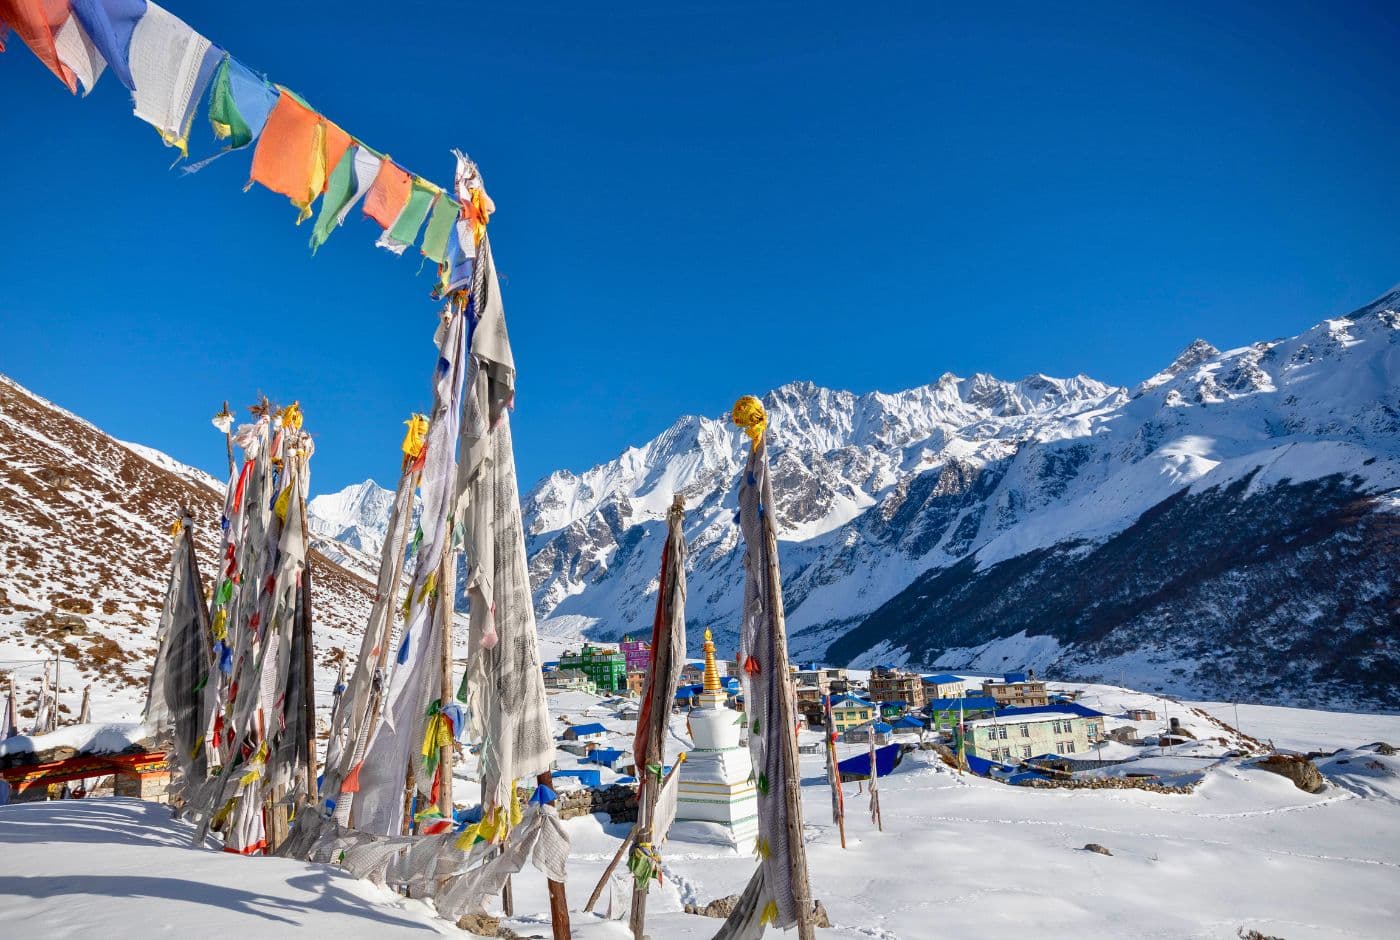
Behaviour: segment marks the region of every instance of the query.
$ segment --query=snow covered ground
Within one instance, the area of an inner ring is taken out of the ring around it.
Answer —
[[[885,831],[877,831],[855,786],[847,785],[847,850],[839,846],[819,756],[802,757],[804,811],[814,891],[835,924],[823,937],[911,940],[1033,930],[1040,937],[1234,938],[1241,927],[1288,939],[1393,937],[1400,912],[1400,759],[1357,748],[1379,740],[1400,743],[1400,718],[1241,705],[1245,732],[1297,750],[1348,748],[1318,763],[1329,785],[1316,795],[1239,760],[1216,762],[1189,796],[1130,790],[1034,790],[956,774],[926,752],[914,752],[880,785]],[[437,932],[460,934],[418,904],[323,867],[273,859],[242,859],[188,846],[188,829],[157,806],[119,799],[0,807],[0,923],[24,923],[32,936],[74,936],[91,931],[114,939],[157,932],[357,937]],[[673,840],[663,849],[665,880],[650,895],[648,929],[655,940],[708,940],[720,921],[683,913],[683,907],[739,892],[752,870],[753,860],[720,847]],[[577,938],[626,938],[625,922],[579,911],[628,828],[594,815],[566,822],[573,842],[568,889]],[[1126,707],[1155,708],[1158,721],[1137,723],[1143,735],[1154,733],[1173,714],[1198,736],[1225,734],[1211,717],[1234,724],[1233,705],[1206,704],[1203,708],[1109,686],[1082,687],[1081,701],[1117,715]],[[634,725],[601,700],[580,692],[550,696],[558,721],[599,721],[613,733],[613,747],[628,748]],[[513,929],[526,936],[549,936],[544,878],[529,867],[515,879]],[[667,759],[686,745],[683,717],[677,716]],[[470,761],[458,782],[459,799],[474,799]],[[1109,847],[1112,857],[1084,851],[1090,842]],[[606,911],[613,893],[606,891],[597,911]],[[561,751],[561,768],[578,762]],[[1157,761],[1190,760],[1174,753]]]

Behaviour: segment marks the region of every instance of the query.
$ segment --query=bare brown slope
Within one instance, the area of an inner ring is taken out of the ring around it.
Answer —
[[[127,712],[143,698],[171,554],[170,526],[184,505],[194,513],[201,566],[208,579],[218,547],[222,492],[195,471],[186,476],[147,459],[89,424],[0,377],[0,672],[26,661],[57,653],[64,659],[64,689],[80,690],[85,681],[96,681],[99,702],[108,697],[114,706],[103,718]],[[315,552],[312,558],[318,661],[326,665],[363,627],[373,595],[372,584]],[[73,612],[83,617],[87,632],[68,632],[55,623],[51,612]],[[20,666],[21,686],[34,684],[36,668]],[[211,446],[221,446],[211,430]],[[318,688],[330,681],[322,675]]]

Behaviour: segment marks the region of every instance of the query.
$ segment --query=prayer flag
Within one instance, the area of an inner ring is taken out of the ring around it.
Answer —
[[[84,89],[84,95],[90,93],[97,79],[105,68],[105,62],[76,18],[70,15],[55,34],[55,49],[60,61],[74,73]]]
[[[282,87],[280,95],[268,118],[254,153],[249,183],[256,182],[273,191],[288,197],[299,210],[298,223],[311,216],[310,204],[326,189],[328,172],[337,166],[350,145],[349,135],[314,111],[292,92]]]
[[[70,10],[67,0],[0,0],[0,22],[6,23],[32,51],[73,93],[77,94],[77,77],[72,69],[62,62],[55,44],[55,34],[69,18]]]
[[[391,229],[410,197],[413,184],[411,176],[396,165],[386,155],[381,162],[379,170],[365,200],[364,213],[386,230]]]
[[[435,187],[420,178],[414,177],[409,198],[389,229],[384,232],[376,244],[400,255],[406,248],[417,240],[418,233],[431,207],[437,191]]]
[[[176,147],[187,156],[189,131],[196,106],[212,78],[223,53],[178,18],[154,3],[148,3],[146,12],[132,30],[129,58],[134,87],[134,114],[154,126],[168,145]]]
[[[427,227],[424,232],[421,251],[424,256],[439,264],[445,263],[447,257],[449,236],[454,223],[460,214],[461,206],[443,192],[439,192],[434,200]]]
[[[213,81],[208,114],[216,136],[229,141],[229,150],[238,149],[249,144],[260,135],[279,96],[275,88],[232,57],[225,55],[219,66]]]
[[[133,32],[137,23],[147,13],[147,0],[71,0],[72,13],[82,26],[90,41],[118,79],[128,90],[135,90],[135,85],[129,62],[129,55]]]

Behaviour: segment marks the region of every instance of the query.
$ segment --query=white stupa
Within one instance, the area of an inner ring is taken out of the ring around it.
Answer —
[[[726,706],[726,695],[721,686],[711,634],[707,629],[704,642],[705,666],[703,691],[689,714],[689,728],[694,747],[688,751],[680,770],[677,818],[671,830],[671,840],[729,843],[743,853],[752,851],[757,834],[757,798],[749,749],[741,743],[744,715]]]

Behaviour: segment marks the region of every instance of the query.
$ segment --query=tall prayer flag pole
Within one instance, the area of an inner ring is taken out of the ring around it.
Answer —
[[[663,548],[650,655],[651,659],[633,748],[639,785],[637,822],[634,831],[632,857],[629,866],[635,876],[629,924],[635,940],[643,940],[647,894],[657,856],[652,844],[665,838],[666,831],[654,831],[656,803],[663,781],[664,743],[669,724],[669,713],[685,658],[686,546],[683,533],[684,499],[676,494],[667,515],[667,540]],[[706,690],[720,690],[713,656],[715,651],[707,633]]]
[[[785,622],[766,441],[767,416],[759,399],[748,395],[736,401],[731,417],[753,442],[740,482],[739,518],[745,541],[745,580],[740,646],[746,685],[745,703],[758,792],[760,865],[715,940],[737,940],[758,935],[770,923],[782,929],[797,925],[799,940],[814,938],[813,912],[802,827],[795,690],[788,662]]]

